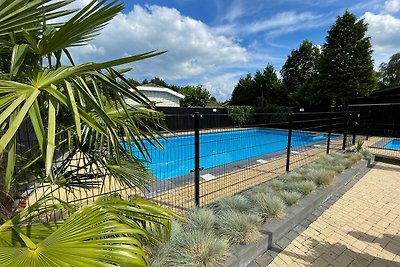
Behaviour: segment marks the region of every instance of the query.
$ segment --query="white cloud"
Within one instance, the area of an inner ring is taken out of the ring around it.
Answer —
[[[94,41],[90,42],[90,49],[73,48],[73,55],[78,58],[78,62],[89,61],[101,61],[154,50],[169,50],[166,54],[133,64],[135,76],[155,75],[169,80],[185,79],[200,75],[206,75],[225,67],[246,62],[247,58],[247,51],[232,40],[222,35],[213,33],[208,26],[200,21],[188,17],[182,16],[178,10],[171,8],[156,6],[155,5],[143,7],[135,5],[132,11],[126,14],[118,14]]]
[[[399,45],[400,43],[400,35],[398,34],[400,30],[400,19],[388,14],[374,14],[370,12],[366,12],[363,17],[368,24],[368,35],[371,36],[371,42],[373,47],[374,53],[375,65],[377,66],[381,63],[388,60],[391,55],[400,51]]]
[[[390,1],[386,1],[384,5],[384,12],[389,13],[396,13],[400,11],[400,0],[388,0]]]
[[[244,24],[240,24],[233,23],[229,24],[225,24],[213,28],[214,32],[220,34],[227,34],[232,36],[237,35],[246,35],[264,33],[271,38],[286,34],[291,32],[308,29],[317,28],[330,23],[323,15],[307,12],[285,11],[286,12],[281,12],[271,17],[263,18]]]
[[[233,90],[243,73],[239,72],[234,72],[230,73],[227,73],[219,75],[211,76],[205,76],[199,81],[204,87],[208,89],[212,96],[216,97],[217,100],[222,101],[229,99]]]

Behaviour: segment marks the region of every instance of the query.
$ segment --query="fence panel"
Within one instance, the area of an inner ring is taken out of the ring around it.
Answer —
[[[79,188],[68,189],[54,187],[44,184],[39,185],[31,180],[23,191],[29,201],[34,201],[48,190],[54,190],[53,194],[66,202],[75,203],[91,203],[100,195],[116,192],[125,197],[141,195],[179,212],[198,206],[204,206],[212,203],[222,197],[239,193],[251,187],[303,165],[323,155],[352,145],[354,134],[363,130],[362,117],[346,112],[292,113],[233,114],[208,112],[204,114],[165,114],[167,126],[176,130],[165,133],[158,140],[163,148],[154,146],[149,142],[145,141],[149,154],[149,158],[143,158],[138,151],[132,153],[141,160],[150,171],[153,180],[147,189],[143,192],[135,188],[126,188],[108,176],[100,176],[96,169],[79,167],[88,159],[82,153],[69,160],[69,168],[73,176],[79,177],[92,173],[99,176],[100,186],[87,189]],[[56,158],[60,162],[64,162],[63,155],[61,150]],[[21,136],[30,137],[29,131],[21,132]],[[54,213],[52,217],[61,216]]]
[[[400,103],[391,103],[389,104],[365,104],[351,105],[350,110],[358,110],[359,117],[356,131],[358,136],[363,137],[365,145],[373,154],[388,157],[400,158]]]

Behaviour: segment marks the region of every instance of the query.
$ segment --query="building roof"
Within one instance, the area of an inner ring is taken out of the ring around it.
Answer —
[[[148,84],[144,85],[138,86],[136,88],[141,91],[144,92],[148,91],[149,92],[162,92],[170,94],[175,96],[181,99],[184,99],[185,96],[179,93],[168,88],[163,87],[158,85],[152,84]]]

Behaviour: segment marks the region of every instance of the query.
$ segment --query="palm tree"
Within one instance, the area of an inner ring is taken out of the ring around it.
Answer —
[[[67,48],[83,45],[94,37],[123,7],[121,3],[95,0],[80,10],[68,10],[63,7],[73,1],[29,0],[2,0],[0,4],[0,126],[1,131],[0,146],[1,159],[6,166],[0,180],[0,223],[0,265],[13,266],[115,266],[145,266],[147,262],[141,243],[150,244],[164,240],[169,237],[171,218],[175,214],[148,201],[136,198],[125,200],[116,195],[106,196],[83,208],[66,203],[64,199],[55,199],[53,192],[60,187],[68,189],[101,187],[107,179],[113,179],[123,186],[142,189],[148,184],[150,175],[139,159],[133,156],[136,148],[146,160],[148,155],[144,140],[159,146],[160,129],[164,129],[162,114],[154,110],[149,101],[113,67],[165,53],[153,51],[106,62],[75,64]],[[13,204],[21,195],[21,189],[33,185],[39,185],[49,188],[38,201],[22,211],[16,210]],[[18,134],[27,125],[33,129],[35,145],[22,148]],[[67,220],[43,223],[42,219],[52,211],[61,209],[72,214]],[[137,105],[127,105],[124,99],[133,99]],[[64,17],[73,14],[71,18],[62,23],[58,22]],[[63,63],[65,57],[69,60],[68,64]]]

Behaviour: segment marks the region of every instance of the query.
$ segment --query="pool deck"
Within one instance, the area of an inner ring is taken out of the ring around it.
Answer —
[[[400,266],[400,166],[382,163],[377,163],[367,174],[354,184],[349,184],[343,191],[339,192],[326,202],[317,210],[281,239],[277,241],[269,251],[248,266],[250,267],[260,267],[269,266],[273,267],[288,266],[316,266],[320,267],[331,266]]]

